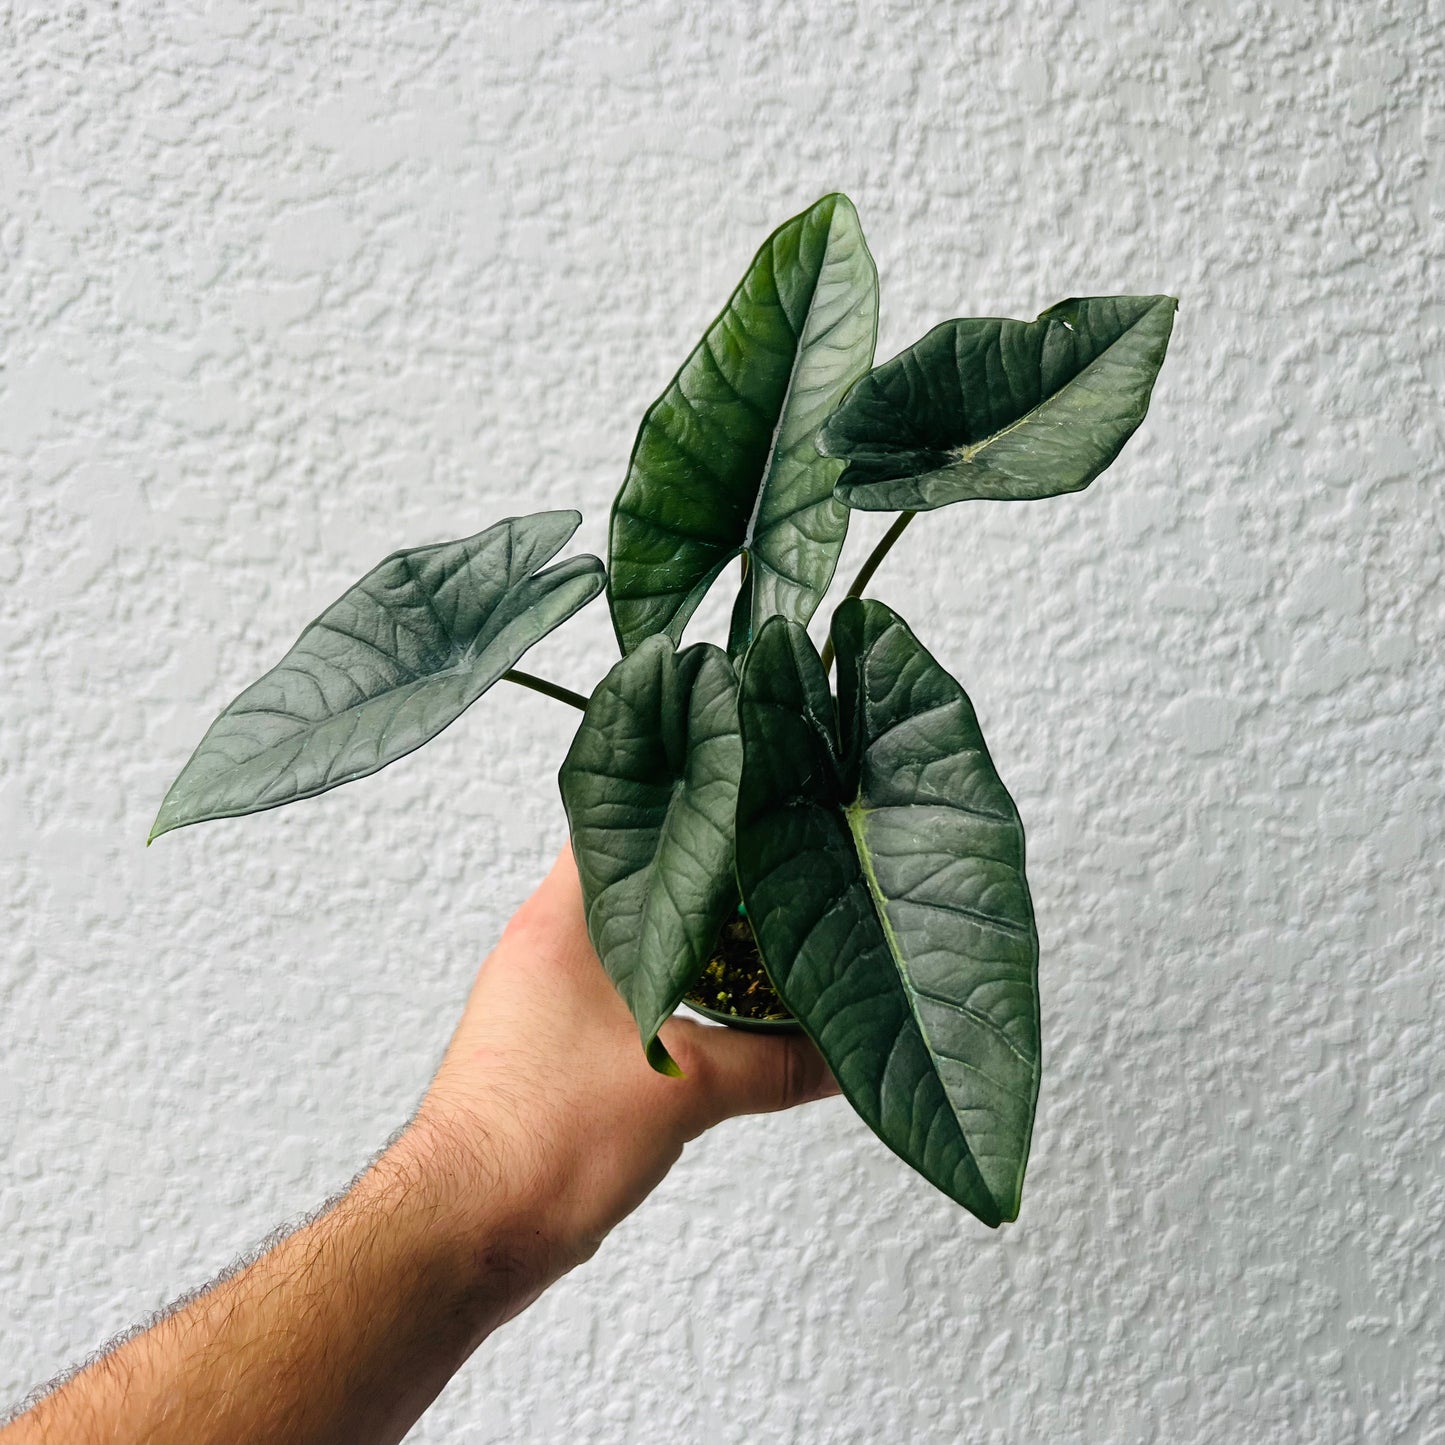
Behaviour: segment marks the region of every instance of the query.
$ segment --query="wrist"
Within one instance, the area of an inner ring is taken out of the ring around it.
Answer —
[[[450,1305],[473,1319],[480,1337],[525,1309],[548,1285],[575,1262],[558,1234],[538,1192],[526,1188],[527,1171],[518,1168],[501,1140],[480,1126],[471,1115],[429,1095],[420,1112],[357,1187],[383,1206]]]

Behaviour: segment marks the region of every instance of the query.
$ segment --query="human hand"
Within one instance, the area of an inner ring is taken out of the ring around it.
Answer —
[[[839,1092],[815,1046],[805,1036],[752,1033],[673,1018],[662,1029],[662,1040],[684,1077],[664,1077],[647,1065],[633,1018],[604,971],[586,935],[580,885],[570,849],[564,848],[548,876],[516,914],[478,974],[460,1023],[413,1126],[424,1143],[452,1161],[454,1208],[479,1210],[477,1224],[496,1245],[501,1197],[516,1266],[531,1278],[526,1300],[595,1251],[602,1238],[658,1184],[692,1138],[733,1115],[778,1110]]]

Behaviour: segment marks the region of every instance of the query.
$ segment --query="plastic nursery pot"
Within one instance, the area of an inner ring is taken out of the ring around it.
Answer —
[[[686,1006],[694,1012],[713,1021],[746,1031],[777,1033],[796,1033],[801,1031],[801,1025],[794,1017],[754,1019],[743,1016],[721,1012],[700,1003],[689,997],[684,999]]]
[[[802,1028],[776,993],[767,974],[745,912],[740,904],[736,915],[723,926],[712,956],[684,1001],[689,1008],[715,1022],[750,1031],[792,1033]]]

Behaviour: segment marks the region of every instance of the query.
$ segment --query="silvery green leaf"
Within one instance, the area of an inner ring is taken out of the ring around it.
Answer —
[[[737,898],[733,869],[733,823],[741,749],[738,736],[735,673],[724,651],[706,643],[675,652],[670,638],[655,635],[618,663],[595,690],[560,774],[591,940],[608,973],[637,1020],[649,1061],[662,1072],[678,1072],[656,1034],[700,973]]]
[[[736,876],[768,972],[780,996],[821,1050],[849,1101],[884,1142],[934,1184],[991,1226],[1017,1217],[1040,1075],[1037,939],[1024,869],[1024,835],[1016,809],[994,768],[968,697],[888,607],[871,600],[849,599],[835,613],[832,630],[839,665],[836,709],[821,662],[803,628],[779,618],[766,624],[746,657],[738,699],[743,751],[736,826]]]
[[[352,587],[305,629],[284,659],[224,708],[168,791],[151,832],[151,838],[187,824],[256,812],[311,796],[375,772],[435,737],[506,673],[527,649],[603,590],[605,573],[598,558],[581,555],[540,571],[574,533],[581,517],[574,511],[552,511],[506,520],[470,538],[394,553]]]
[[[1078,298],[1058,304],[1033,322],[993,319],[947,320],[899,355],[872,370],[853,388],[822,429],[818,444],[824,454],[847,461],[836,495],[852,509],[922,511],[969,499],[1029,500],[1080,490],[1110,465],[1143,419],[1171,334],[1177,302],[1167,295]]]
[[[725,308],[643,420],[611,521],[608,601],[624,653],[660,631],[677,641],[696,606],[726,564],[743,553],[748,565],[741,633],[744,638],[774,613],[806,622],[830,582],[847,528],[848,512],[832,495],[841,467],[816,451],[817,429],[872,359],[877,323],[877,277],[854,208],[846,197],[834,193],[783,225],[765,242]]]

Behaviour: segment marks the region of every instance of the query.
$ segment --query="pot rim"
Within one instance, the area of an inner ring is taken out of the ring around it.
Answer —
[[[769,1033],[802,1033],[802,1026],[795,1018],[775,1019],[752,1019],[720,1012],[705,1005],[684,999],[683,1004],[686,1008],[711,1021],[746,1031]]]

